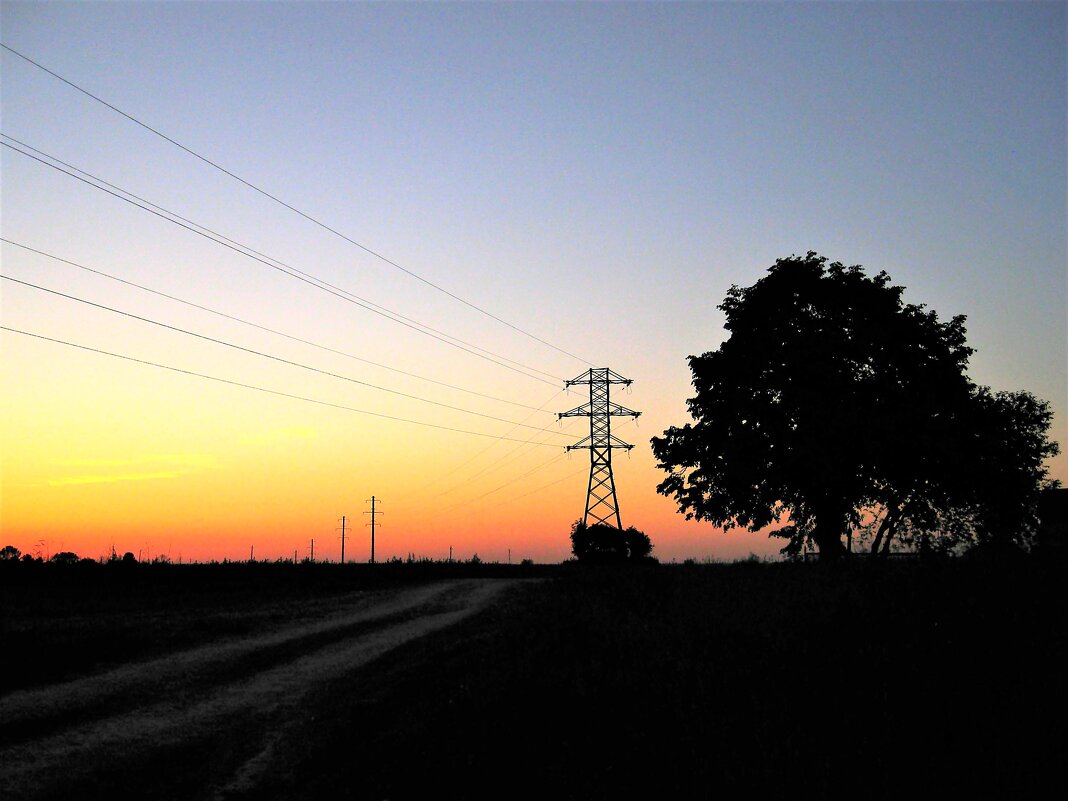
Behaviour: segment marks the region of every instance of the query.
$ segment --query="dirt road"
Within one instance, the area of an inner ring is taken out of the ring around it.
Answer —
[[[340,604],[335,614],[318,622],[279,629],[235,641],[197,647],[60,684],[0,696],[0,798],[90,797],[102,773],[113,776],[106,784],[114,791],[115,772],[128,771],[133,796],[146,789],[143,769],[161,777],[161,785],[145,796],[228,798],[251,792],[283,746],[291,722],[304,721],[316,711],[304,704],[310,691],[342,678],[396,648],[454,624],[480,610],[513,582],[505,580],[460,580],[435,583],[392,593],[362,594]],[[169,778],[166,766],[197,761]]]

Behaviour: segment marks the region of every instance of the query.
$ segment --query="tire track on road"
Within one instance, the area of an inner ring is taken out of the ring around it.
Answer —
[[[297,626],[227,644],[194,648],[165,658],[129,666],[52,687],[15,693],[0,701],[0,720],[17,728],[19,721],[47,718],[62,722],[64,712],[120,697],[132,687],[147,682],[156,687],[187,682],[201,670],[287,643],[292,645],[330,631],[341,635],[305,654],[246,675],[229,677],[200,690],[192,702],[157,701],[0,749],[0,794],[9,799],[34,794],[58,776],[65,782],[75,782],[78,774],[88,775],[108,754],[146,754],[193,739],[212,737],[214,731],[241,724],[256,730],[268,719],[277,724],[296,712],[309,688],[367,664],[399,646],[456,623],[481,609],[512,581],[449,581],[404,591],[354,613],[310,626]],[[273,738],[269,732],[252,757],[237,770],[226,792],[246,786],[259,772],[270,751]],[[418,616],[403,615],[419,608],[425,612]],[[382,623],[367,629],[368,622]]]

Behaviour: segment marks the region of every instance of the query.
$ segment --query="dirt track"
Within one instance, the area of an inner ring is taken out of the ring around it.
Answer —
[[[226,643],[198,647],[56,685],[13,693],[0,699],[0,796],[7,798],[62,796],[85,781],[91,784],[100,767],[121,759],[153,758],[153,754],[188,750],[191,743],[218,743],[233,753],[224,776],[215,776],[195,794],[199,797],[230,797],[254,789],[284,738],[288,722],[312,714],[303,702],[309,691],[341,677],[402,645],[449,626],[480,610],[512,581],[460,580],[436,583],[394,593],[354,598],[328,618],[314,624],[293,626]]]

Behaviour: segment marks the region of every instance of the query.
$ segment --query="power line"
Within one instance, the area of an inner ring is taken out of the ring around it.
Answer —
[[[544,345],[587,365],[591,363],[489,312],[395,262],[266,191],[131,115],[5,44],[0,43],[1,47],[141,127],[156,135],[185,152],[298,215],[382,261],[455,300],[504,325]]]
[[[189,231],[337,297],[439,341],[531,378],[555,385],[563,380],[551,374],[493,352],[451,335],[361,297],[248,246],[113,184],[1,132],[1,136],[33,152],[28,153],[5,142],[1,144],[55,170],[126,202]],[[552,382],[527,374],[525,370],[553,378]]]
[[[522,474],[513,478],[498,486],[472,499],[463,501],[459,501],[441,510],[441,512],[450,511],[465,505],[479,501],[545,468],[559,461],[563,456],[563,454],[556,454],[546,461]]]
[[[586,473],[587,472],[584,467],[581,471],[574,472],[541,486],[521,495],[515,496],[490,506],[501,505],[505,503],[510,503],[537,493],[552,486]]]
[[[440,497],[450,493],[479,476],[520,449],[522,445],[517,446],[501,456],[482,469],[454,486],[439,493],[435,497]],[[489,443],[488,445],[451,469],[450,473],[455,474],[493,448],[497,443]],[[542,404],[537,410],[541,411],[559,395],[566,391],[562,388]],[[538,435],[532,435],[524,444],[528,444]],[[525,417],[521,422],[526,423],[534,414]]]
[[[274,361],[391,394],[459,412],[521,427],[556,433],[546,428],[527,425],[503,418],[436,401],[396,390],[391,389],[269,354],[175,326],[44,287],[6,275],[0,275],[0,279],[12,282],[44,292],[153,325]]]
[[[556,455],[545,462],[513,479],[489,491],[484,493],[471,501],[472,502],[480,500],[505,488],[533,474],[558,461],[562,456]]]
[[[469,389],[392,367],[270,328],[151,288],[55,255],[40,250],[15,241],[0,237],[0,241],[114,281],[221,317],[254,328],[357,361],[430,383],[490,400],[536,411],[543,411],[548,401],[540,407],[536,407]],[[559,390],[554,396],[561,394],[565,390]]]
[[[258,255],[257,251],[222,235],[198,223],[187,221],[171,211],[148,201],[138,202],[139,198],[123,189],[111,190],[106,186],[114,186],[79,168],[72,167],[79,175],[58,165],[66,163],[0,132],[0,135],[34,151],[44,158],[25,151],[6,142],[0,142],[3,146],[167,221],[305,283],[380,316],[463,351],[532,379],[555,386],[559,379],[545,372],[492,352],[414,320],[335,286],[271,257]],[[531,374],[527,370],[557,379],[552,382]],[[522,370],[511,365],[519,365]],[[53,164],[45,158],[58,163]]]
[[[239,252],[256,260],[276,270],[307,279],[315,286],[336,295],[340,292],[344,299],[387,318],[412,324],[406,327],[416,326],[420,333],[431,332],[452,341],[445,344],[459,343],[494,358],[510,364],[552,379],[558,384],[564,380],[554,375],[488,350],[420,322],[367,299],[356,295],[340,287],[273,257],[153,202],[128,190],[107,181],[5,133],[0,132],[0,136],[7,139],[47,160],[37,159],[40,163],[79,179],[91,186],[152,213],[195,233]],[[59,164],[78,174],[74,176],[55,166]],[[23,152],[1,142],[16,152]],[[21,153],[32,158],[30,153]]]
[[[447,495],[468,484],[520,450],[524,445],[531,444],[540,445],[549,443],[543,442],[534,442],[538,435],[534,435],[522,443],[517,445],[513,448],[454,486],[439,493],[435,497],[440,497]],[[492,443],[456,468],[454,468],[454,472],[465,466],[489,450],[494,444]],[[564,434],[562,432],[551,432],[556,433]]]
[[[311,403],[322,406],[424,427],[487,438],[500,439],[499,435],[468,430],[375,412],[312,398],[210,375],[112,352],[2,325],[0,330],[6,331],[86,351],[187,375],[290,399]]]
[[[516,478],[512,479],[474,499],[461,502],[449,508],[451,509],[477,501],[500,490],[533,473],[554,462],[555,458],[549,460],[542,465]],[[568,475],[535,489],[521,495],[510,498],[508,502],[514,501],[528,496],[573,477],[586,473],[585,468],[581,471],[567,474]],[[635,422],[635,419],[629,419],[618,427],[623,428]],[[538,445],[547,443],[533,443]]]

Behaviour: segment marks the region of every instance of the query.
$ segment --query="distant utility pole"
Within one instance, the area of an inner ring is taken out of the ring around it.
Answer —
[[[310,562],[314,562],[314,538],[311,538],[310,543]]]
[[[611,453],[613,449],[630,449],[634,447],[611,434],[611,417],[616,416],[629,416],[635,418],[641,414],[610,401],[610,386],[615,385],[629,386],[633,380],[622,377],[608,368],[591,368],[584,373],[566,382],[566,386],[589,385],[589,402],[569,411],[558,414],[558,420],[567,417],[589,417],[590,435],[576,444],[567,446],[567,451],[574,449],[589,449],[591,456],[591,468],[583,523],[589,525],[591,517],[594,524],[607,524],[622,529],[612,468]]]
[[[344,515],[341,519],[341,558],[340,560],[343,565],[345,561],[345,535],[346,531],[345,527],[346,523],[346,518]]]
[[[250,562],[254,561],[254,545],[250,545]]]
[[[371,531],[371,541],[370,562],[375,564],[375,539],[376,517],[384,513],[377,511],[376,504],[376,499],[373,495],[370,500],[365,502],[371,504],[371,511],[363,513],[371,516],[371,520],[369,524]]]

